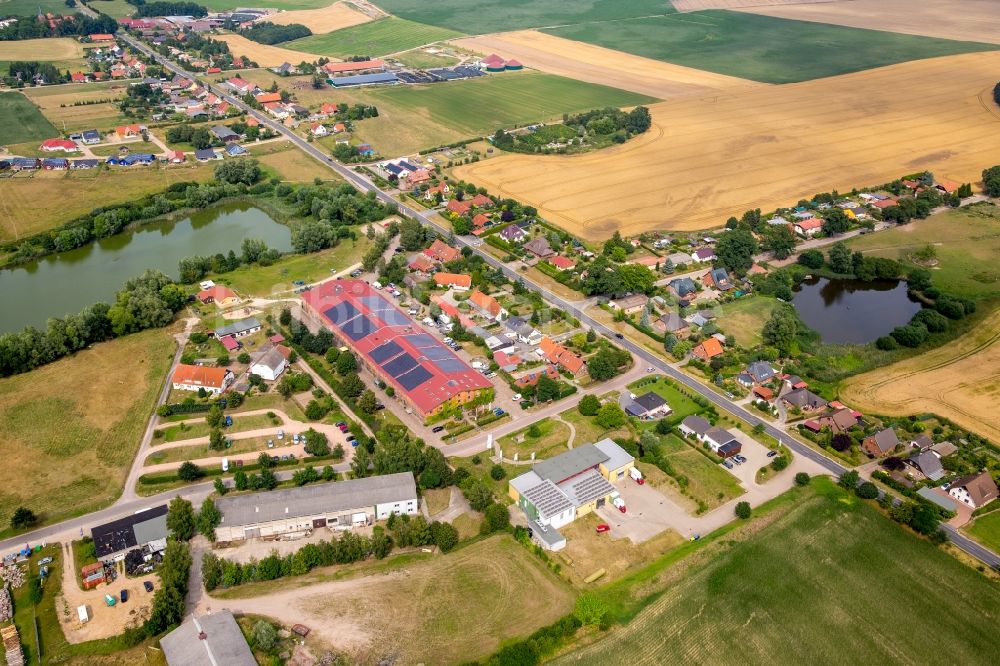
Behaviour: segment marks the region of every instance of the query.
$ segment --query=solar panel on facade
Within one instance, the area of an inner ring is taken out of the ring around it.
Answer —
[[[455,358],[446,359],[433,361],[433,363],[437,368],[443,372],[448,373],[461,372],[467,367],[463,362]]]
[[[432,374],[422,366],[417,366],[412,371],[397,377],[396,380],[402,385],[405,390],[409,391],[422,384],[432,377]]]
[[[373,361],[379,364],[397,355],[404,350],[394,341],[390,341],[373,349],[369,354]]]
[[[344,322],[357,316],[360,312],[354,305],[347,301],[342,302],[324,311],[324,315],[335,324],[339,325]]]
[[[392,377],[398,377],[418,365],[417,361],[408,353],[404,353],[389,361],[382,365],[383,369]]]
[[[361,316],[350,320],[339,326],[343,332],[355,341],[359,340],[378,330],[379,326],[367,317]]]

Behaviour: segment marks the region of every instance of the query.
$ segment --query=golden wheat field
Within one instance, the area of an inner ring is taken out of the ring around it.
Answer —
[[[772,210],[818,192],[879,184],[916,170],[930,170],[940,177],[963,182],[978,182],[982,168],[996,164],[1000,155],[1000,111],[991,96],[1000,72],[1000,53],[990,52],[919,61],[808,82],[713,93],[651,105],[653,127],[622,146],[578,156],[504,155],[457,168],[454,175],[532,205],[553,222],[588,239],[599,240],[618,230],[628,235],[655,229],[695,230],[721,226],[729,216],[754,208]]]
[[[831,0],[672,0],[671,3],[678,12],[691,12],[716,9],[729,10],[753,7],[766,7],[829,2]]]
[[[268,21],[281,25],[287,25],[295,23],[304,25],[316,34],[322,34],[364,23],[373,20],[370,16],[356,9],[350,3],[342,2],[337,2],[327,7],[310,10],[297,10],[281,12],[268,17]]]
[[[296,64],[309,60],[314,60],[315,56],[285,48],[258,43],[236,34],[225,34],[221,35],[214,35],[210,38],[226,42],[234,56],[244,56],[256,62],[260,67],[271,67],[278,66],[286,62]]]
[[[1000,421],[997,417],[996,406],[1000,400],[1000,310],[996,310],[972,332],[949,344],[887,367],[850,378],[840,388],[840,398],[857,409],[874,413],[900,416],[925,412],[932,412],[950,419],[961,426],[995,441],[1000,439]]]
[[[672,64],[584,43],[566,39],[531,30],[527,30],[461,39],[452,42],[457,46],[482,54],[496,53],[507,59],[514,58],[531,68],[545,72],[592,83],[606,85],[662,99],[729,89],[767,85],[748,80]]]
[[[25,60],[48,61],[70,60],[83,57],[84,53],[83,45],[75,39],[66,37],[58,38],[28,39],[22,40],[0,41],[0,61],[20,61]]]
[[[836,0],[831,2],[805,4],[760,6],[761,2],[755,2],[755,6],[737,9],[747,12],[775,17],[951,39],[992,43],[1000,43],[1000,3],[995,0],[940,0],[916,2],[912,0]]]

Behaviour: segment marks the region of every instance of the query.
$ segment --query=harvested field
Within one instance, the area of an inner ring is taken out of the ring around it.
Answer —
[[[562,617],[573,608],[573,591],[530,552],[504,534],[476,542],[447,555],[430,557],[394,556],[375,565],[369,576],[323,583],[324,571],[259,586],[258,590],[276,586],[279,591],[250,598],[227,598],[218,605],[275,617],[286,623],[301,622],[338,648],[352,651],[351,663],[372,663],[391,653],[399,664],[443,664],[464,663],[494,652],[502,642],[525,635]]]
[[[671,3],[676,11],[683,13],[717,9],[728,10],[737,10],[744,8],[783,6],[797,4],[824,3],[832,2],[834,0],[671,0]]]
[[[64,37],[58,38],[49,38],[3,41],[0,41],[0,60],[11,61],[21,60],[44,61],[70,60],[84,57],[84,49],[82,44],[74,38]],[[0,3],[0,13],[5,12],[5,5]]]
[[[0,524],[6,526],[15,507],[22,505],[31,508],[48,522],[96,510],[117,498],[169,365],[175,345],[166,329],[155,329],[106,342],[27,373],[0,380],[0,437],[5,453],[5,481],[0,497]]]
[[[124,96],[128,82],[115,82],[84,84],[69,84],[26,89],[24,93],[41,111],[44,116],[56,126],[70,132],[88,129],[110,130],[115,126],[124,123],[126,119],[121,114],[116,101]],[[72,106],[76,102],[90,102],[86,105]]]
[[[860,71],[914,60],[997,49],[993,44],[950,40],[775,18],[744,13],[713,10],[696,13],[646,17],[613,22],[570,25],[543,29],[549,34],[677,64],[768,83],[790,83]]]
[[[255,62],[262,67],[268,67],[279,66],[285,62],[298,63],[310,59],[304,57],[303,52],[280,47],[262,44],[258,43],[236,34],[223,34],[221,35],[214,35],[210,38],[228,43],[233,56],[244,56]]]
[[[580,156],[503,155],[455,169],[455,176],[484,186],[494,194],[512,197],[535,206],[548,220],[590,240],[603,240],[616,230],[629,235],[656,229],[696,230],[721,226],[728,217],[755,208],[773,210],[819,191],[849,191],[854,187],[883,183],[910,172],[929,169],[939,177],[961,182],[978,182],[982,168],[994,164],[1000,143],[1000,114],[991,97],[1000,67],[1000,53],[987,52],[914,62],[812,82],[725,92],[670,101],[651,106],[653,128],[622,146]]]
[[[537,31],[520,31],[456,40],[452,43],[460,47],[482,54],[496,53],[507,59],[514,58],[531,68],[548,73],[588,82],[611,86],[662,99],[670,99],[681,96],[705,94],[715,91],[762,85],[756,82],[672,64],[581,42],[565,39]]]
[[[287,25],[295,23],[304,25],[317,34],[327,33],[364,23],[373,20],[370,16],[358,10],[351,4],[347,2],[337,2],[327,7],[319,9],[287,11],[270,16],[267,20],[277,25]]]
[[[1000,43],[1000,4],[993,0],[936,0],[932,2],[914,2],[910,0],[836,0],[822,3],[798,3],[785,6],[763,6],[763,2],[756,2],[757,6],[737,10],[762,15],[918,35],[994,43]]]
[[[856,409],[872,413],[900,416],[931,412],[950,419],[961,426],[995,441],[1000,440],[1000,422],[997,418],[996,406],[1000,400],[1000,309],[996,309],[970,332],[951,343],[889,366],[850,378],[840,385],[840,398]]]
[[[678,563],[671,556],[612,585],[605,594],[611,604],[621,603],[627,624],[595,637],[595,641],[550,663],[579,665],[692,663],[724,666],[742,664],[926,663],[930,654],[946,654],[958,663],[985,665],[994,662],[999,640],[993,628],[1000,615],[1000,592],[976,571],[914,535],[835,486],[826,478],[815,478],[808,490],[791,492],[781,515],[775,510],[715,542],[704,544]],[[866,620],[887,608],[906,608],[907,622],[870,623]],[[740,640],[719,640],[735,630]]]

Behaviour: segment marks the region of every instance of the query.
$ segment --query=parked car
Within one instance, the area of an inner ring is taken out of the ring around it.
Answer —
[[[283,440],[284,438],[284,431],[279,429],[277,433],[277,439],[279,440]]]
[[[598,524],[596,527],[596,531],[598,534],[608,532],[611,530],[610,526],[602,523],[603,524]]]
[[[267,446],[268,448],[272,448],[274,447],[274,443],[273,440],[269,439],[267,441]]]
[[[124,603],[128,601],[129,595],[127,590],[123,588],[120,592],[120,599],[122,603]]]
[[[767,453],[767,457],[770,458],[774,457],[778,455],[778,452],[773,450],[772,450]]]
[[[735,464],[740,465],[743,463],[743,459],[742,461],[739,456],[733,456],[731,459]]]
[[[224,425],[227,427],[232,426],[233,422],[232,416],[227,415],[225,418]]]
[[[746,463],[747,459],[743,456],[738,454],[733,458],[740,464]]]
[[[41,559],[38,563],[39,566],[41,566],[49,564],[53,561],[53,557],[46,557]]]
[[[437,433],[441,432],[446,429],[445,428],[444,426],[435,426],[432,430],[433,433]]]
[[[518,393],[516,393],[512,396],[512,400],[516,402],[520,402],[522,399],[522,394]]]
[[[733,464],[728,460],[723,460],[722,462],[723,466],[730,470],[734,468]]]
[[[145,581],[143,584],[145,591],[150,593],[153,592],[154,586],[152,582],[150,581]]]
[[[624,338],[623,334],[619,333],[615,333],[615,337],[618,339],[622,339]]]
[[[282,455],[280,459],[282,461],[286,461],[289,459],[288,455]]]
[[[627,509],[624,500],[619,496],[617,496],[612,499],[612,504],[622,513],[626,513]]]
[[[340,421],[335,424],[338,428],[347,426],[347,423],[343,421]]]

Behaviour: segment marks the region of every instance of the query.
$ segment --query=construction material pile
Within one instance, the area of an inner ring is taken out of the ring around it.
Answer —
[[[13,608],[12,601],[8,586],[5,583],[0,592],[0,623],[5,622],[11,619],[13,614]]]
[[[24,660],[21,648],[19,636],[16,626],[12,625],[0,628],[0,636],[4,644],[7,666],[24,666]]]
[[[15,565],[13,566],[7,566],[0,568],[0,579],[9,584],[12,589],[17,589],[25,583],[25,576],[24,569],[19,566]]]

